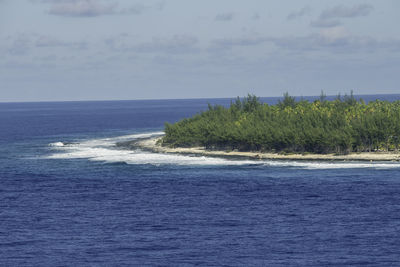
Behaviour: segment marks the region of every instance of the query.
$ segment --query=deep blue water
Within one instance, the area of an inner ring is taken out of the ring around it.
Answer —
[[[294,266],[400,266],[400,164],[389,162],[378,163],[352,162],[297,162],[240,160],[155,154],[147,152],[118,149],[114,146],[117,141],[133,139],[161,132],[165,121],[173,122],[206,109],[208,102],[229,105],[229,99],[203,100],[118,101],[104,102],[14,103],[0,103],[0,266],[7,266],[98,266]],[[363,96],[367,101],[377,97],[381,99],[400,99],[400,95],[392,96]],[[265,98],[264,102],[275,103],[277,98]]]

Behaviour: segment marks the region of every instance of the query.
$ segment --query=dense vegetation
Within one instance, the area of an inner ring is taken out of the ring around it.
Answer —
[[[209,105],[208,110],[200,113],[191,118],[184,119],[174,124],[165,124],[165,130],[166,134],[162,141],[163,146],[182,147],[203,146],[209,149],[216,149],[248,151],[335,153],[341,153],[383,150],[397,150],[400,136],[400,101],[390,102],[378,100],[365,104],[363,100],[356,100],[352,93],[343,97],[338,96],[334,101],[326,101],[322,93],[320,99],[313,102],[303,100],[297,101],[286,93],[282,101],[275,105],[262,104],[256,96],[250,95],[243,99],[238,98],[227,108],[218,105],[214,106]]]

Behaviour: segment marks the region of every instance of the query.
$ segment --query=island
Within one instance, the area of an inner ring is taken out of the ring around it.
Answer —
[[[150,150],[154,152],[191,154],[211,156],[225,156],[246,157],[262,159],[347,160],[389,161],[398,161],[400,157],[399,149],[400,127],[400,101],[393,102],[376,100],[366,103],[361,99],[357,100],[352,93],[343,97],[338,95],[335,100],[328,101],[322,92],[320,98],[312,102],[305,100],[298,101],[287,93],[276,105],[269,105],[261,102],[257,96],[249,95],[243,99],[238,98],[227,107],[219,105],[209,105],[207,110],[173,124],[165,123],[165,135],[143,140],[138,140],[124,144],[132,147]]]

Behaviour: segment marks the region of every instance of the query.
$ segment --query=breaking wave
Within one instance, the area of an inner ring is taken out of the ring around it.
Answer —
[[[393,162],[355,162],[357,161],[341,162],[313,161],[305,161],[263,160],[239,159],[231,159],[212,157],[186,155],[176,154],[155,153],[139,150],[130,150],[117,147],[116,143],[125,141],[151,137],[164,134],[162,132],[154,132],[150,133],[127,135],[109,138],[92,139],[74,143],[58,142],[50,143],[49,147],[52,153],[45,158],[50,159],[87,159],[91,161],[99,161],[109,163],[123,162],[127,164],[141,164],[164,165],[182,165],[239,166],[252,165],[272,167],[288,167],[306,169],[329,169],[372,168],[382,169],[393,168],[399,168],[400,164]]]
[[[50,143],[49,146],[54,147],[60,147],[64,146],[64,143],[62,142],[53,142],[55,143]]]

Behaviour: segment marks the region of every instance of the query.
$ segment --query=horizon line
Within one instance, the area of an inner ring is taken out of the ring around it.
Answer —
[[[89,102],[113,102],[136,101],[156,101],[179,100],[196,100],[219,99],[235,99],[238,97],[242,98],[247,96],[236,96],[234,97],[202,97],[180,98],[154,98],[132,99],[104,99],[72,100],[50,100],[16,101],[0,101],[0,104],[5,104],[10,103],[8,104],[16,103],[14,104],[23,103],[58,103]],[[400,94],[390,93],[384,93],[382,94],[353,94],[353,96],[375,96],[379,95],[383,96],[400,95]],[[289,95],[296,98],[313,97],[318,97],[321,95]],[[281,98],[284,96],[256,96],[259,98]],[[324,95],[327,97],[336,97],[339,95],[343,96],[347,95],[347,93],[343,95],[339,93],[335,95]],[[254,93],[249,95],[255,95]]]

